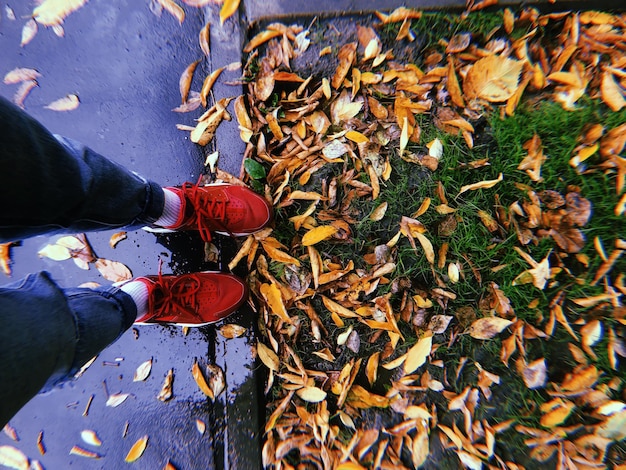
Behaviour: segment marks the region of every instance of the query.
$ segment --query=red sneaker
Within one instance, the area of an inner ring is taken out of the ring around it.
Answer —
[[[234,275],[218,272],[203,272],[198,273],[179,275],[164,275],[140,277],[134,280],[144,282],[149,288],[148,313],[136,319],[135,324],[150,324],[159,323],[193,327],[205,325],[219,321],[233,313],[245,302],[248,292],[245,283]]]
[[[183,203],[180,219],[172,226],[166,228],[177,230],[197,229],[204,241],[211,241],[210,231],[226,235],[237,236],[248,235],[262,229],[272,220],[272,208],[263,197],[248,188],[224,183],[217,183],[203,186],[186,183],[180,188],[174,187],[166,188],[179,194]]]

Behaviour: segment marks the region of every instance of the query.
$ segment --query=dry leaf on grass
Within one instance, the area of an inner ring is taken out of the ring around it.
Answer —
[[[469,100],[478,98],[493,102],[502,102],[511,97],[518,87],[520,74],[523,66],[523,62],[512,59],[502,56],[493,55],[480,59],[473,64],[467,73],[463,81],[463,91]]]
[[[470,336],[476,339],[480,339],[485,340],[493,338],[513,323],[512,321],[499,317],[485,317],[475,321],[470,325],[469,332]]]

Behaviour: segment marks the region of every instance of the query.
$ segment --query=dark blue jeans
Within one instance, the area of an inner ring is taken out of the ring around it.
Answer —
[[[17,107],[0,96],[0,239],[0,243],[19,240],[41,234],[72,233],[120,227],[137,228],[155,221],[163,212],[164,198],[161,187],[127,170],[77,142],[51,135],[44,127]],[[0,428],[24,405],[39,392],[71,378],[82,365],[115,340],[131,326],[137,315],[136,307],[131,297],[116,288],[90,289],[86,288],[64,289],[59,287],[45,271],[0,288]]]

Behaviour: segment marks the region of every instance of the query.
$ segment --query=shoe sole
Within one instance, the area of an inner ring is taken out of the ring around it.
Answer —
[[[148,322],[134,322],[133,325],[146,326],[153,326],[157,325],[164,326],[169,326],[194,327],[199,327],[213,324],[218,323],[223,320],[237,311],[237,309],[230,314],[223,318],[213,321],[202,323],[195,323],[191,324],[183,323],[175,322],[177,323],[170,323]],[[223,274],[223,271],[202,271],[198,273],[219,274]],[[121,285],[128,281],[121,281],[121,282],[113,284],[112,286]]]

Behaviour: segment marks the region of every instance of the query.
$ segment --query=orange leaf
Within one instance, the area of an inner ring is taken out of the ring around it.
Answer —
[[[136,441],[131,448],[125,458],[125,462],[130,463],[135,461],[141,457],[146,448],[148,440],[148,436],[146,435]]]
[[[237,11],[239,6],[240,0],[225,0],[220,11],[220,23],[223,25],[225,21],[233,15]]]
[[[478,98],[493,102],[501,102],[505,101],[513,95],[519,84],[519,78],[523,66],[523,62],[507,58],[507,57],[494,55],[485,57],[476,61],[467,73],[463,82],[463,89],[466,96],[470,99],[474,99]]]

